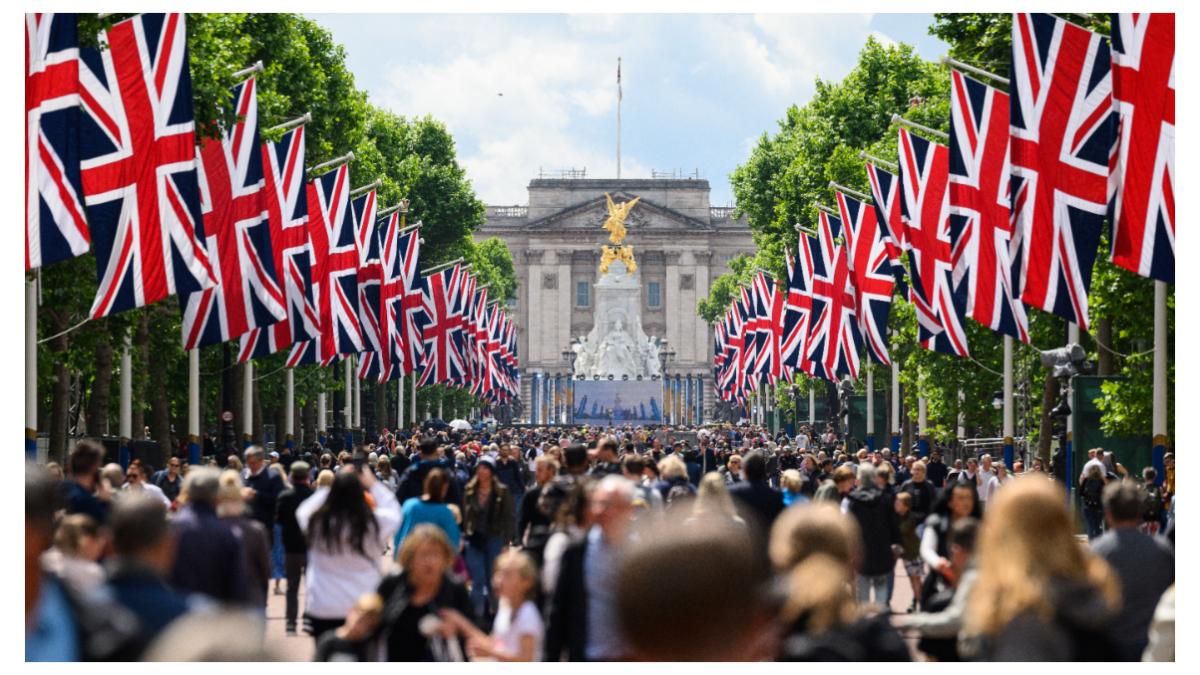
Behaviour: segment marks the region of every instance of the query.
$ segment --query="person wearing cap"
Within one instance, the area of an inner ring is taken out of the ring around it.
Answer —
[[[493,564],[505,545],[512,540],[515,527],[511,492],[496,478],[496,461],[491,457],[486,455],[480,458],[475,468],[475,476],[467,483],[464,492],[462,531],[467,543],[465,557],[472,581],[471,597],[478,619],[495,612],[496,600],[491,590],[490,582]]]

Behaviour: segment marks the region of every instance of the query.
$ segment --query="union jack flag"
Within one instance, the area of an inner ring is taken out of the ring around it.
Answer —
[[[383,282],[381,286],[381,298],[380,329],[384,347],[381,352],[379,377],[381,381],[398,379],[412,370],[405,370],[406,353],[409,341],[414,339],[417,350],[414,358],[419,361],[420,353],[419,325],[416,338],[408,336],[405,313],[405,302],[410,298],[420,312],[421,300],[419,288],[410,286],[409,280],[419,275],[416,268],[419,255],[420,238],[418,232],[412,229],[402,233],[400,213],[393,213],[388,220],[387,227],[379,229],[383,271]]]
[[[1109,165],[1114,149],[1115,112],[1113,108],[1110,50],[1102,36],[1048,14],[1015,14],[1013,21],[1013,94],[1011,98],[1011,148],[1015,251],[1014,275],[1023,303],[1055,314],[1088,329],[1088,291],[1107,205]]]
[[[769,370],[768,374],[771,384],[777,383],[782,378],[791,383],[791,370],[784,368],[782,356],[783,320],[786,305],[787,289],[784,283],[776,281],[771,302],[771,313],[769,325],[770,330],[769,345],[771,353],[769,359]]]
[[[80,98],[85,113],[81,119],[80,141],[82,186],[97,264],[98,292],[90,313],[93,319],[157,302],[173,294],[195,292],[215,285],[215,275],[201,241],[203,230],[197,167],[185,14],[143,14],[116,24],[99,38],[108,48],[80,48]]]
[[[1111,211],[1113,226],[1112,259],[1114,263],[1141,275],[1174,284],[1174,180],[1175,100],[1174,66],[1175,60],[1175,13],[1139,14],[1115,14],[1112,18],[1113,97],[1119,116],[1118,148],[1115,167],[1109,178],[1113,182]]]
[[[1024,342],[1029,343],[1028,320],[1024,306],[1019,300],[1011,278],[1011,259],[1012,221],[1010,185],[1008,95],[953,70],[952,77],[949,177],[953,278],[956,286],[966,285],[966,313],[983,325]]]
[[[459,334],[462,329],[461,318],[456,312],[462,287],[461,276],[466,273],[457,264],[452,267],[435,273],[423,280],[423,300],[428,321],[423,330],[424,345],[422,371],[417,384],[423,386],[433,384],[456,384],[464,379],[465,365],[458,347]]]
[[[488,354],[487,297],[487,288],[482,288],[476,294],[470,308],[471,312],[468,328],[473,331],[474,375],[470,385],[470,391],[473,395],[481,397],[490,393],[492,386],[492,376],[489,365],[490,359]]]
[[[222,139],[205,141],[200,153],[201,194],[206,248],[218,280],[218,286],[181,297],[183,347],[187,350],[232,340],[254,329],[268,326],[286,318],[285,301],[277,280],[264,183],[257,113],[257,89],[254,77],[235,87],[232,100],[239,119]]]
[[[463,365],[462,375],[454,381],[455,385],[464,390],[469,390],[476,375],[476,368],[474,344],[475,338],[475,332],[471,323],[471,308],[476,295],[477,279],[467,269],[459,276],[460,286],[457,294],[454,309],[457,325],[457,329],[454,334],[455,344]]]
[[[756,381],[767,382],[772,372],[776,372],[777,362],[773,357],[778,356],[778,343],[772,345],[774,332],[771,322],[773,311],[773,284],[765,272],[758,272],[753,279],[751,295],[753,299],[756,317],[755,348],[755,359],[753,369]]]
[[[305,128],[301,126],[285,133],[280,141],[263,143],[262,150],[267,210],[274,253],[274,263],[279,275],[285,302],[286,318],[267,327],[254,329],[240,338],[239,362],[279,352],[298,342],[317,338],[321,329],[313,281],[316,275],[312,249],[308,231],[308,206],[304,175],[305,149]]]
[[[358,293],[357,270],[359,259],[354,218],[348,197],[350,180],[349,167],[344,164],[310,181],[307,188],[308,210],[308,229],[315,262],[314,279],[321,331],[317,339],[295,343],[289,356],[289,366],[305,363],[331,364],[340,354],[364,352],[362,334],[358,316]]]
[[[914,305],[918,320],[918,340],[924,348],[953,355],[970,356],[964,324],[965,306],[965,293],[955,291],[952,283],[952,261],[949,224],[948,175],[948,148],[910,133],[906,128],[899,130],[899,176],[902,217],[905,227],[906,246],[909,254],[910,300]]]
[[[83,192],[80,171],[79,53],[76,14],[26,14],[25,59],[25,130],[26,200],[25,269],[29,270],[80,255],[88,250],[90,239],[82,196]]]
[[[868,348],[868,353],[875,362],[886,365],[890,364],[888,348],[887,327],[895,281],[890,272],[891,268],[885,241],[873,207],[838,191],[837,196],[838,209],[845,228],[845,248],[855,302],[855,313],[859,331]]]
[[[743,400],[749,390],[753,388],[752,380],[748,381],[748,370],[754,359],[753,350],[755,325],[752,321],[752,309],[747,292],[744,287],[740,289],[741,297],[735,301],[734,308],[736,319],[737,331],[734,338],[735,358],[733,365],[733,379],[731,383],[735,399]]]
[[[756,376],[759,351],[759,337],[760,323],[765,319],[761,316],[759,304],[753,291],[742,287],[741,292],[744,324],[743,330],[744,342],[742,353],[743,361],[739,369],[744,372],[744,379],[742,383],[743,390],[758,391],[759,380]]]
[[[356,243],[359,253],[357,272],[358,316],[363,338],[363,352],[379,354],[383,351],[382,312],[382,287],[384,278],[380,242],[376,229],[377,195],[373,189],[351,200],[351,206],[356,226]]]
[[[842,230],[841,220],[822,211],[819,213],[818,242],[820,249],[820,259],[814,254],[814,274],[811,280],[811,294],[814,301],[814,316],[809,335],[809,356],[814,362],[822,365],[824,378],[835,381],[845,374],[857,380],[862,339],[858,328],[855,309],[855,299],[845,247],[837,242]]]
[[[812,299],[809,289],[813,266],[806,235],[801,234],[798,247],[798,256],[787,255],[788,281],[788,290],[784,315],[781,354],[785,371],[797,371],[813,375],[813,365],[808,356],[808,344],[807,339],[813,307]]]
[[[869,162],[865,166],[871,189],[876,217],[887,252],[891,273],[895,280],[896,288],[901,296],[907,297],[908,291],[903,263],[903,254],[907,246],[907,242],[899,192],[899,178],[894,174]]]

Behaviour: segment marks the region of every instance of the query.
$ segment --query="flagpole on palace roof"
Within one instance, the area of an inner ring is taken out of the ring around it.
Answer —
[[[621,176],[621,104],[622,100],[621,77],[621,57],[618,57],[617,77],[618,93],[617,120],[616,147],[616,176],[619,180]]]

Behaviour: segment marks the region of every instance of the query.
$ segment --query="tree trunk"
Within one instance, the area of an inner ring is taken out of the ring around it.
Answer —
[[[114,354],[112,346],[112,336],[105,322],[100,322],[98,340],[95,352],[95,371],[91,395],[88,403],[86,415],[88,434],[97,437],[108,435],[110,427],[110,409]]]
[[[61,462],[65,459],[67,450],[71,387],[71,374],[63,358],[56,358],[53,363],[54,381],[52,389],[52,400],[49,430],[48,460]],[[47,309],[51,334],[59,333],[68,327],[68,317],[65,311],[54,309]],[[52,341],[54,353],[65,356],[69,346],[69,335],[60,335]]]
[[[1112,319],[1108,317],[1099,317],[1096,326],[1096,339],[1098,346],[1097,375],[1102,376],[1111,376],[1114,371],[1114,356],[1108,349],[1112,349],[1113,330]]]
[[[1053,421],[1050,415],[1051,410],[1056,406],[1056,400],[1059,394],[1059,387],[1057,379],[1053,375],[1048,373],[1045,377],[1041,410],[1039,440],[1037,454],[1043,461],[1045,466],[1049,468],[1050,451],[1053,434]]]

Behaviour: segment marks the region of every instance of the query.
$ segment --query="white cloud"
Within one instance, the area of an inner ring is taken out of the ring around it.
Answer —
[[[886,47],[894,47],[899,43],[894,39],[883,32],[876,30],[872,30],[870,35],[874,36],[876,40]]]

